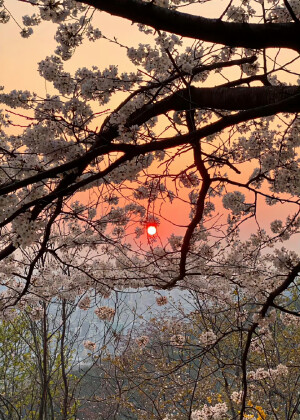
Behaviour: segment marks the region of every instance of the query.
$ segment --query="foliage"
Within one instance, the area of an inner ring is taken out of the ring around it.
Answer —
[[[74,393],[77,380],[70,372],[72,364],[70,349],[65,345],[61,332],[58,331],[55,319],[58,314],[49,314],[47,307],[43,315],[42,321],[33,321],[26,310],[11,321],[2,320],[0,326],[1,359],[0,370],[0,413],[1,419],[26,419],[30,420],[59,418],[68,419],[74,419],[74,414],[78,405]],[[64,401],[68,402],[66,411]],[[68,388],[64,387],[67,381]],[[64,329],[60,324],[60,330]],[[70,345],[70,333],[68,339]]]

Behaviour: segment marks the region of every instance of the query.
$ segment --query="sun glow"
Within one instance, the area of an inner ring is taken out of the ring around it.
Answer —
[[[156,234],[157,231],[156,226],[152,225],[150,225],[147,227],[147,231],[148,235],[152,236]]]

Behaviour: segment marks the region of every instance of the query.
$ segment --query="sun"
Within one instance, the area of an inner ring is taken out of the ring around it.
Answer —
[[[152,225],[150,225],[147,227],[147,231],[148,235],[152,236],[156,234],[157,231],[156,226]]]

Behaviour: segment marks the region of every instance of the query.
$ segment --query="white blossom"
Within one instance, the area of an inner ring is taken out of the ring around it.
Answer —
[[[200,335],[199,340],[200,344],[206,347],[209,346],[213,345],[216,341],[217,337],[216,336],[212,330],[209,330],[204,332]]]
[[[219,420],[224,419],[227,417],[227,413],[228,409],[226,403],[219,403],[214,406],[209,406],[205,404],[202,409],[194,411],[192,413],[191,419],[194,420]]]
[[[98,318],[102,320],[106,320],[111,321],[114,317],[115,313],[115,309],[110,307],[100,307],[96,309],[94,311]]]

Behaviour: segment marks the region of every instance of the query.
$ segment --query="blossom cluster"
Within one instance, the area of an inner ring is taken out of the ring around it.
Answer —
[[[242,402],[243,392],[244,391],[235,391],[231,394],[231,398],[233,402],[234,401],[236,404],[240,404]]]
[[[170,343],[172,346],[179,347],[179,348],[183,346],[185,344],[186,340],[185,336],[184,336],[181,334],[174,334],[170,339]]]
[[[205,347],[213,345],[216,341],[216,336],[212,330],[207,330],[209,331],[204,332],[200,335],[199,340],[200,344],[204,346]]]
[[[113,319],[115,314],[115,310],[114,308],[103,306],[105,307],[100,307],[96,309],[94,311],[98,318],[102,320],[107,320],[109,321]]]
[[[271,379],[275,379],[278,377],[283,376],[287,376],[289,371],[287,366],[280,364],[274,369],[270,368],[269,369],[259,368],[255,371],[249,371],[248,374],[248,379],[256,381],[263,380],[271,378]]]
[[[86,297],[81,298],[78,304],[78,307],[83,310],[87,311],[90,307],[90,300],[89,296],[84,296]]]
[[[21,32],[21,36],[27,37],[33,33],[32,27],[38,25],[43,21],[51,21],[59,25],[56,35],[57,42],[61,43],[61,47],[57,49],[57,53],[60,53],[66,59],[70,58],[73,52],[70,48],[80,45],[79,38],[82,37],[80,32],[84,32],[89,23],[89,21],[84,14],[80,16],[84,11],[85,13],[87,6],[81,4],[73,1],[65,0],[58,2],[54,2],[51,0],[41,0],[38,5],[39,7],[39,13],[35,13],[31,16],[27,15],[23,16],[23,21],[24,27]],[[76,23],[64,24],[62,22],[69,19],[76,19]],[[6,23],[9,19],[4,19],[2,23]],[[38,2],[33,0],[32,5]]]
[[[248,210],[250,206],[245,203],[245,196],[239,191],[234,191],[236,192],[231,192],[224,195],[222,200],[224,208],[229,209],[231,210],[233,214],[237,215]]]
[[[139,336],[141,337],[136,338],[136,342],[138,346],[142,348],[143,347],[145,347],[148,343],[149,341],[149,337],[144,335],[143,336]]]
[[[292,20],[292,17],[287,8],[282,5],[283,6],[276,5],[270,12],[269,16],[271,20],[278,22],[288,22]],[[299,0],[289,0],[288,4],[289,4],[295,15],[299,20],[300,17],[300,4]]]
[[[156,302],[158,306],[163,306],[167,304],[168,302],[168,298],[165,296],[160,296],[156,298]]]
[[[227,414],[228,409],[226,403],[219,403],[214,406],[209,406],[205,404],[202,409],[198,410],[192,412],[191,419],[194,420],[219,420],[224,419],[228,417]]]
[[[25,248],[32,244],[34,241],[38,240],[42,233],[41,228],[44,224],[37,221],[30,220],[30,214],[24,213],[19,216],[13,220],[12,224],[13,230],[15,234],[14,243],[18,246]]]
[[[285,326],[299,326],[300,324],[300,317],[295,314],[296,315],[286,313],[282,313],[280,317],[281,320]]]
[[[10,19],[10,15],[4,6],[4,0],[1,0],[0,3],[0,23],[4,24],[8,22]]]
[[[89,340],[85,340],[83,344],[86,349],[92,351],[94,351],[96,348],[96,343]]]

